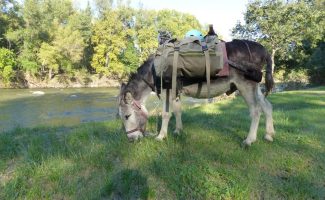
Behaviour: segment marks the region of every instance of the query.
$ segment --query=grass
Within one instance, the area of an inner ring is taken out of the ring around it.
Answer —
[[[273,144],[263,141],[265,121],[263,115],[260,124],[258,139],[249,149],[242,149],[240,143],[245,137],[249,128],[250,121],[247,108],[242,98],[234,99],[187,109],[183,114],[184,130],[181,136],[170,135],[164,142],[158,142],[149,137],[134,143],[129,143],[121,128],[121,124],[119,120],[100,123],[89,123],[70,128],[64,127],[39,127],[32,129],[18,128],[10,132],[0,133],[0,199],[325,199],[325,86],[308,90],[294,91],[273,94],[269,98],[274,107],[275,128],[277,133]],[[156,121],[154,116],[150,120],[149,128],[154,129]],[[170,129],[171,133],[176,124],[171,120]]]

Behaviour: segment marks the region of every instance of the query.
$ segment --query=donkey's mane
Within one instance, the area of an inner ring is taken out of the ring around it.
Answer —
[[[130,74],[128,79],[128,83],[127,85],[131,84],[132,82],[137,81],[135,82],[142,80],[143,77],[150,71],[151,67],[151,63],[154,57],[153,55],[150,55],[137,70],[137,72],[134,72]]]
[[[144,80],[148,81],[147,79],[151,78],[151,69],[152,63],[154,59],[154,55],[150,55],[137,70],[136,72],[130,74],[128,81],[124,90],[122,93],[131,92],[132,96],[136,99],[139,99],[145,87],[149,87],[148,86],[144,81]]]

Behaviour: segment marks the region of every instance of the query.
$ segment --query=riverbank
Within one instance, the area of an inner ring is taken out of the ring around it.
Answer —
[[[145,138],[138,142],[129,143],[118,119],[97,123],[85,123],[71,127],[53,127],[19,128],[12,131],[0,134],[0,199],[220,199],[325,199],[325,170],[325,140],[323,119],[325,118],[325,86],[306,90],[285,92],[273,94],[268,97],[274,108],[274,118],[276,133],[274,143],[264,142],[265,120],[262,116],[257,142],[247,149],[242,149],[239,145],[247,134],[250,120],[247,106],[242,98],[229,99],[219,102],[185,109],[183,115],[184,129],[179,137],[171,133],[175,125],[171,123],[169,138],[160,143],[151,138]],[[149,118],[148,130],[154,131],[156,127],[156,116]]]
[[[7,85],[0,81],[0,88],[9,88],[13,89],[22,88],[28,89],[39,88],[80,88],[111,87],[119,87],[120,85],[119,81],[105,76],[101,76],[98,74],[83,74],[72,77],[65,75],[58,75],[54,77],[50,80],[48,79],[42,80],[36,77],[32,76],[28,74],[24,74],[23,76],[19,76],[16,81],[12,83]]]

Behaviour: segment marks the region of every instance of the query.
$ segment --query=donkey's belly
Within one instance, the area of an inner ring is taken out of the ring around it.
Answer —
[[[183,87],[182,91],[184,95],[189,96],[195,98],[208,98],[208,90],[206,82],[202,82],[204,83],[198,83],[186,86]],[[220,95],[230,90],[230,84],[229,80],[222,79],[220,80],[211,80],[210,87],[210,97],[215,97]]]

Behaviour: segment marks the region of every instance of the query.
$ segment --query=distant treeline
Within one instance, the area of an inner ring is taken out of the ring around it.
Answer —
[[[42,80],[49,80],[58,75],[73,77],[80,73],[90,74],[95,73],[115,79],[123,79],[137,68],[157,47],[157,40],[158,30],[168,30],[176,37],[182,38],[188,30],[193,29],[206,30],[193,15],[183,13],[173,10],[163,10],[157,11],[138,8],[136,9],[121,0],[113,1],[94,0],[92,6],[88,5],[85,9],[74,8],[71,0],[26,0],[22,2],[17,0],[0,0],[0,81],[9,85],[26,75],[36,77]],[[252,1],[248,4],[244,24],[238,23],[233,30],[234,37],[254,40],[260,42],[268,48],[275,62],[275,71],[289,76],[292,71],[297,71],[315,82],[324,83],[325,72],[324,65],[325,46],[324,41],[325,35],[324,26],[325,13],[324,2],[320,0],[292,1],[270,0],[266,1]],[[223,19],[211,19],[212,22]]]

